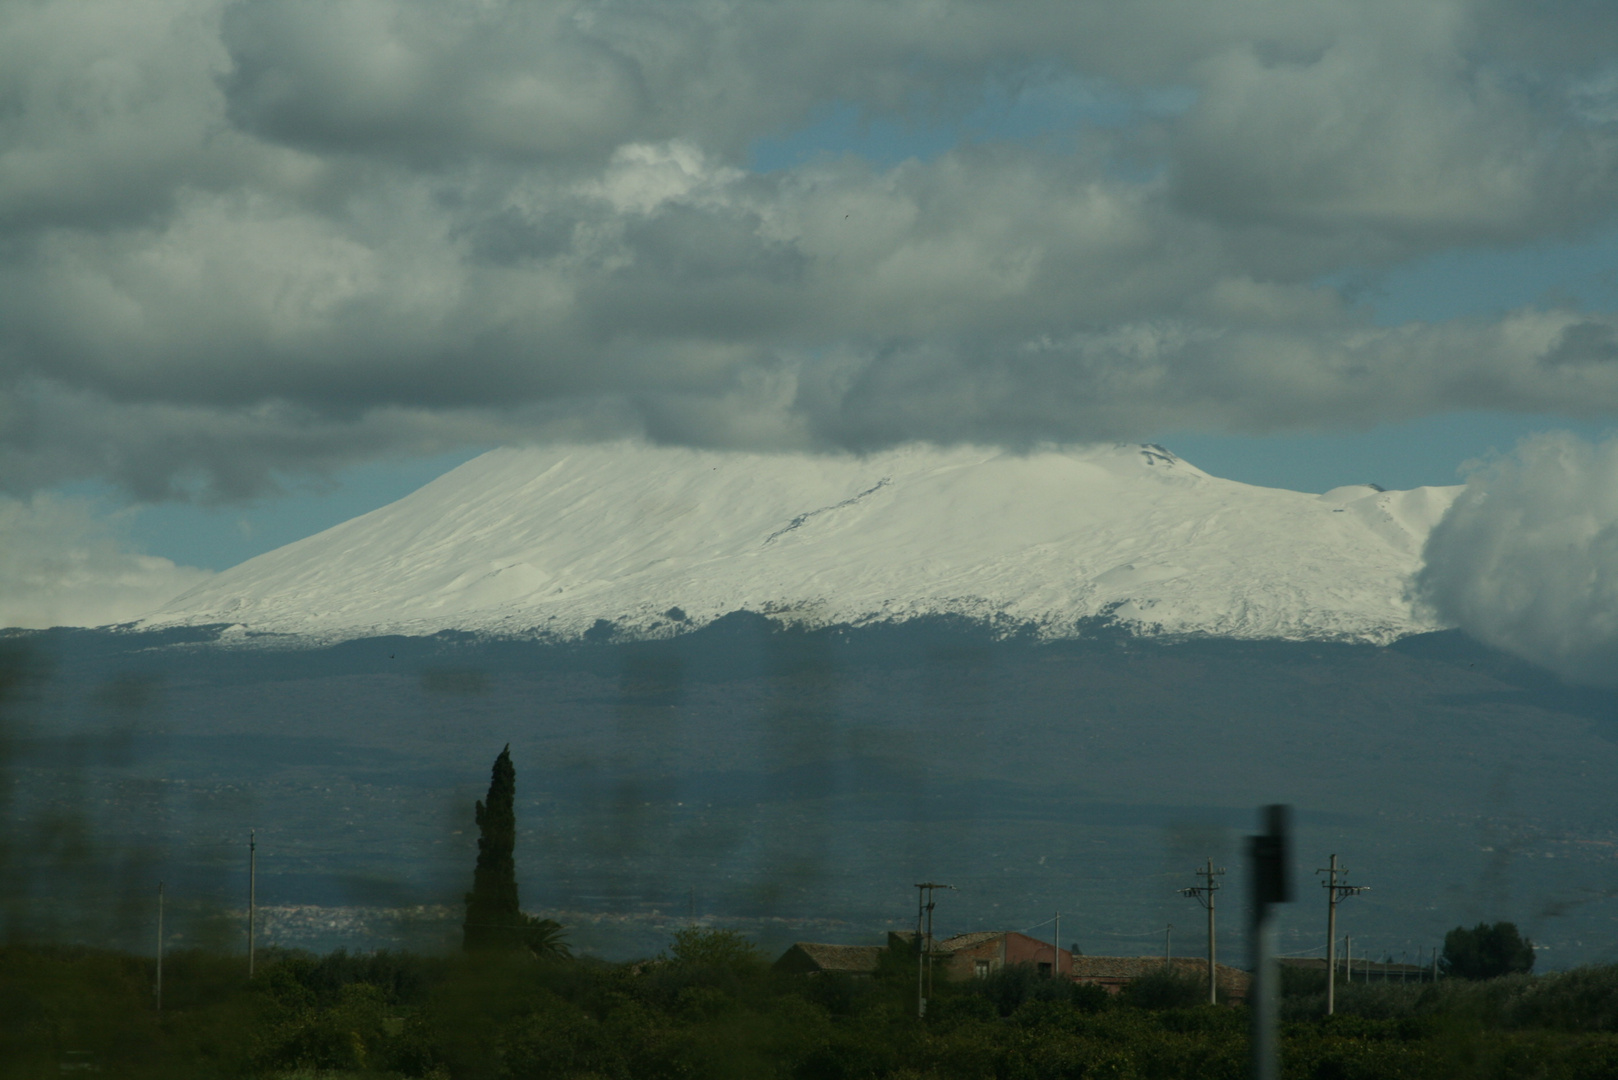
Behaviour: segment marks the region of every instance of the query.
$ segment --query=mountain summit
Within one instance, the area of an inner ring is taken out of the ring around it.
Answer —
[[[1106,615],[1140,633],[1382,642],[1433,628],[1405,597],[1427,533],[1460,489],[1424,488],[1396,493],[1361,484],[1317,495],[1257,487],[1213,477],[1158,446],[1126,445],[1011,452],[988,448],[909,446],[866,456],[761,454],[617,443],[499,450],[483,455],[390,505],[243,563],[169,603],[141,625],[228,623],[249,631],[325,640],[458,629],[497,635],[573,640],[605,621],[628,636],[668,636],[742,609],[811,625],[862,624],[949,613],[1060,638],[1078,633],[1086,619]]]

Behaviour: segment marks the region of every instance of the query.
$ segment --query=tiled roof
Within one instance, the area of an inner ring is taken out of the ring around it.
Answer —
[[[886,948],[880,946],[844,945],[798,942],[793,946],[813,961],[820,970],[860,973],[874,973]]]
[[[1110,979],[1131,980],[1161,971],[1166,963],[1162,957],[1121,957],[1075,956],[1072,961],[1073,967],[1072,974],[1075,979]],[[1206,976],[1206,960],[1199,958],[1177,957],[1171,962],[1175,973],[1182,976]],[[1216,969],[1218,983],[1245,986],[1248,976],[1247,972],[1220,963]]]
[[[938,942],[935,947],[939,951],[953,951],[1005,936],[1004,932],[988,931],[982,931],[958,934]]]

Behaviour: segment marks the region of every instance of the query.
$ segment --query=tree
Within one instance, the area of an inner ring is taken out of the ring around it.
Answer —
[[[570,949],[565,940],[566,931],[563,926],[554,920],[524,915],[524,930],[523,943],[536,958],[547,958],[566,959],[571,957]]]
[[[466,918],[463,928],[463,948],[468,951],[512,950],[523,946],[527,921],[520,910],[514,863],[515,831],[515,772],[507,745],[495,760],[486,800],[475,804],[475,819],[480,831],[472,891],[466,894]]]
[[[1531,939],[1522,937],[1513,922],[1498,922],[1491,925],[1479,922],[1475,928],[1456,927],[1446,935],[1441,964],[1446,973],[1458,977],[1477,980],[1493,978],[1507,974],[1528,972],[1533,968],[1535,958]]]
[[[766,959],[763,953],[739,932],[730,930],[708,930],[693,926],[675,931],[668,957],[675,965],[728,970],[740,973],[762,969]]]

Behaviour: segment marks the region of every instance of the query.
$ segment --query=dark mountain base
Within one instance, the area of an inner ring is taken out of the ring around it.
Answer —
[[[1339,918],[1358,955],[1416,954],[1456,924],[1511,918],[1543,946],[1547,966],[1618,957],[1618,809],[1609,792],[1618,761],[1613,694],[1578,692],[1453,633],[1411,638],[1390,648],[1310,643],[1140,640],[1098,626],[1083,640],[1049,644],[947,619],[860,630],[785,631],[759,616],[735,615],[704,630],[662,642],[543,645],[443,634],[427,639],[374,639],[318,649],[222,648],[209,630],[151,634],[66,630],[10,635],[3,642],[30,678],[8,712],[7,770],[13,782],[4,913],[15,931],[144,940],[160,876],[191,939],[239,935],[248,828],[258,828],[261,905],[458,905],[476,854],[471,808],[505,742],[518,766],[518,872],[527,909],[622,915],[583,929],[588,944],[614,954],[646,948],[645,928],[690,913],[746,918],[766,935],[858,938],[913,917],[916,880],[954,883],[937,910],[941,931],[1027,928],[1062,910],[1062,939],[1092,953],[1160,952],[1169,922],[1176,954],[1204,949],[1203,912],[1176,894],[1207,855],[1228,868],[1220,910],[1224,956],[1239,957],[1244,886],[1240,839],[1266,801],[1297,806],[1299,900],[1284,918],[1286,952],[1323,944],[1326,904],[1312,871],[1335,852],[1372,891],[1345,904]]]

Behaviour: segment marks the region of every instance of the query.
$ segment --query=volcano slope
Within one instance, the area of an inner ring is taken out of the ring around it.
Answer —
[[[1386,641],[1439,627],[1405,595],[1427,533],[1455,498],[1458,487],[1389,492],[1361,483],[1317,495],[1248,485],[1209,475],[1158,446],[1132,445],[1049,448],[1019,454],[995,448],[907,446],[869,455],[784,455],[604,444],[506,449],[483,454],[399,501],[233,567],[150,615],[146,627],[230,624],[245,642],[269,635],[306,645],[385,635],[429,636],[445,629],[567,643],[608,624],[616,633],[645,638],[676,637],[738,611],[764,612],[806,626],[883,624],[944,615],[1069,638],[1083,620],[1106,616],[1141,633],[1257,639]]]

